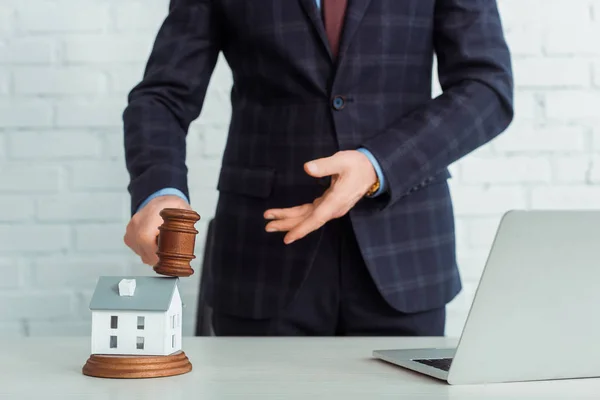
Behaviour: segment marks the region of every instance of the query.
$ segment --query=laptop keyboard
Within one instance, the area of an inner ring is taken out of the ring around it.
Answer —
[[[451,364],[453,359],[451,358],[442,358],[438,359],[413,359],[412,361],[427,365],[444,371],[449,371],[450,367]]]

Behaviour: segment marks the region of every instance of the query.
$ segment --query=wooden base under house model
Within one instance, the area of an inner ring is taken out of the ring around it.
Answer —
[[[84,375],[106,378],[142,378],[163,377],[183,374],[192,371],[192,365],[182,349],[182,301],[178,286],[179,277],[143,277],[100,277],[90,303],[92,315],[91,354],[82,370]]]

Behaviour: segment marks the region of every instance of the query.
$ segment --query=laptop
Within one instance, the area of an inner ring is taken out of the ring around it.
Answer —
[[[446,382],[451,385],[499,383],[600,377],[600,211],[515,210],[507,213],[502,217],[457,346],[453,348],[401,349],[376,350],[372,353],[375,358]]]

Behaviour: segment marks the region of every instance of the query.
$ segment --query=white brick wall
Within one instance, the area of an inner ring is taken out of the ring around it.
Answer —
[[[0,6],[0,272],[0,336],[88,334],[90,317],[86,307],[98,274],[153,274],[148,267],[141,265],[121,241],[128,215],[127,178],[123,158],[121,118],[127,92],[139,80],[156,32],[167,10],[168,0],[80,0],[4,0]],[[516,121],[504,135],[454,165],[452,185],[457,215],[458,253],[465,285],[465,291],[449,307],[448,334],[459,334],[501,215],[510,208],[591,208],[600,204],[600,24],[600,0],[499,0],[507,37],[513,53],[516,82]],[[192,125],[189,137],[190,184],[195,207],[202,215],[195,267],[198,272],[206,226],[216,203],[215,184],[229,116],[228,91],[232,80],[225,64],[221,61],[212,79],[202,117]],[[193,331],[198,274],[183,281],[186,335]]]

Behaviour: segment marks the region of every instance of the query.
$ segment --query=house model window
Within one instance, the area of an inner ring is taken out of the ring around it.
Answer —
[[[136,340],[136,348],[139,350],[143,350],[144,348],[144,337],[137,337]]]
[[[111,316],[111,329],[117,329],[118,327],[118,316]]]
[[[110,336],[110,348],[117,348],[117,336]]]
[[[145,326],[145,317],[141,316],[138,316],[137,319],[137,329],[140,330],[144,330]]]

